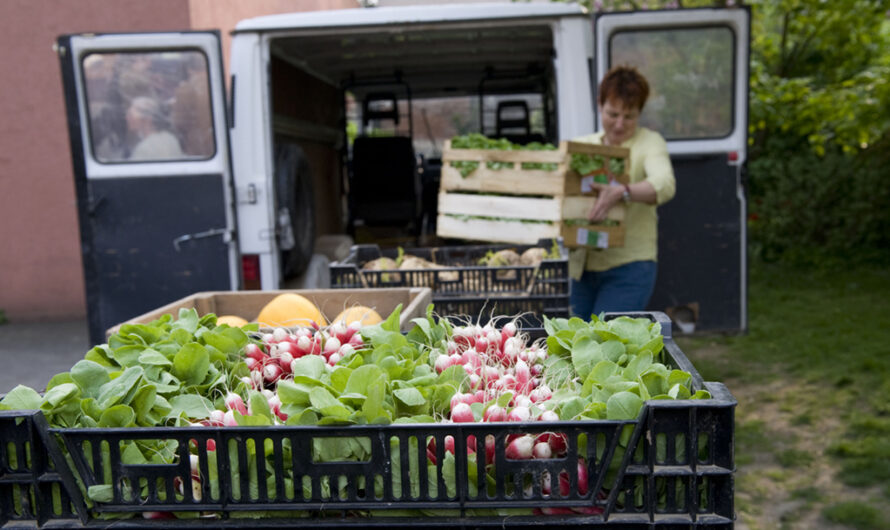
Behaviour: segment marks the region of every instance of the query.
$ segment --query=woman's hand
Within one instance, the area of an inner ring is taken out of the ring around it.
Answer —
[[[606,219],[609,210],[621,201],[625,190],[623,186],[616,186],[594,182],[591,188],[597,191],[597,197],[594,205],[588,214],[588,219],[593,222],[600,222]]]

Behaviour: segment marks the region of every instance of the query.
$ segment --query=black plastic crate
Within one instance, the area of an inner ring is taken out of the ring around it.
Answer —
[[[400,253],[398,248],[382,249],[375,244],[353,245],[348,258],[330,265],[331,287],[337,288],[430,287],[432,291],[436,314],[451,319],[461,318],[485,322],[493,315],[520,315],[520,324],[525,328],[541,327],[541,315],[552,317],[569,317],[570,285],[568,271],[568,252],[560,238],[540,240],[537,245],[477,245],[411,248],[402,249],[404,253],[422,258],[442,266],[437,269],[412,269],[393,271],[369,271],[360,269],[367,262],[383,257],[396,259]],[[494,267],[478,265],[479,260],[490,252],[511,249],[521,254],[530,248],[537,247],[550,251],[554,245],[559,249],[560,258],[543,260],[539,266],[514,266]]]
[[[614,528],[733,528],[734,416],[736,401],[722,383],[705,382],[672,339],[669,320],[661,313],[635,313],[661,323],[665,348],[664,363],[691,373],[693,389],[708,389],[712,400],[648,400],[636,420],[505,423],[363,425],[345,426],[205,427],[101,429],[49,429],[39,411],[11,411],[0,413],[0,434],[6,445],[14,445],[16,455],[28,455],[25,468],[19,456],[12,466],[6,448],[0,481],[1,524],[27,523],[33,526],[132,527],[136,526],[183,527],[231,526],[236,527],[413,527],[418,525],[461,528],[545,526],[576,527],[599,525]],[[546,432],[566,433],[569,445],[566,457],[545,460],[507,460],[504,451],[508,434]],[[179,457],[173,464],[124,464],[121,446],[136,440],[166,440]],[[367,448],[368,457],[361,461],[315,462],[312,445],[333,443],[333,439],[351,439]],[[217,517],[151,521],[101,519],[116,514],[148,511],[213,514]],[[475,442],[476,455],[485,454],[485,439],[490,435],[495,441],[493,482],[485,478],[484,463],[467,456],[466,448]],[[79,486],[106,488],[108,502],[97,502],[89,509]],[[533,508],[550,510],[572,508],[586,512],[561,515],[514,514],[506,511]],[[196,450],[200,483],[195,496],[191,488],[190,447]],[[582,493],[577,488],[577,465],[582,457],[589,477],[589,490]],[[565,496],[559,494],[555,477],[566,472],[570,486]],[[454,459],[445,458],[445,436],[455,437]],[[546,495],[539,484],[545,473],[552,477],[552,494]],[[263,469],[265,477],[251,490],[248,477]],[[278,511],[274,518],[250,518],[256,511]],[[13,500],[10,485],[19,486],[18,500]],[[130,494],[138,484],[145,494]],[[64,510],[46,510],[53,505],[68,507]],[[430,440],[435,440],[435,449],[426,452]],[[70,467],[66,462],[63,449],[70,455]],[[9,510],[16,503],[26,509]]]

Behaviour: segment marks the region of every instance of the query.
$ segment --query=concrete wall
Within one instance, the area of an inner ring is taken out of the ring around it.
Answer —
[[[59,63],[52,47],[58,35],[68,33],[150,31],[217,28],[223,33],[224,57],[228,55],[228,35],[238,20],[253,16],[283,12],[355,7],[355,0],[112,0],[1,0],[0,5],[0,135],[0,309],[10,321],[62,320],[84,318],[86,308],[76,204]]]

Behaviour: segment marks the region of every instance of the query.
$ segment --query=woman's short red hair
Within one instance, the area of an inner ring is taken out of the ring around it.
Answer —
[[[610,69],[600,83],[598,94],[598,103],[603,106],[608,100],[615,99],[621,101],[627,107],[642,110],[649,96],[649,84],[645,78],[636,68],[628,66],[617,66]]]

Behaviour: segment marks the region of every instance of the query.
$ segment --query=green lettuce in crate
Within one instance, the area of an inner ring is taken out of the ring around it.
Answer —
[[[533,142],[526,144],[516,144],[504,138],[496,139],[487,137],[478,133],[472,133],[467,135],[455,136],[451,141],[451,148],[456,149],[477,149],[514,151],[519,150],[539,151],[546,150],[556,150],[556,147],[548,143]],[[466,177],[479,167],[479,162],[473,161],[452,161],[450,165],[458,169],[462,177]],[[558,164],[552,163],[524,162],[519,165],[524,170],[557,170]],[[493,170],[512,169],[515,164],[508,162],[492,162],[487,162],[486,167]]]

